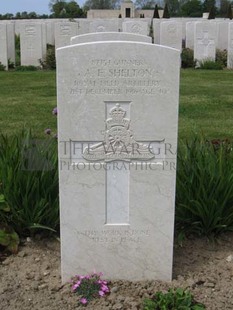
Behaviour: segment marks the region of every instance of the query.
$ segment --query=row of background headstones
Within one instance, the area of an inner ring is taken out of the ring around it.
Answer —
[[[78,19],[71,22],[68,20],[51,20],[31,20],[27,21],[23,20],[7,21],[0,22],[0,62],[8,68],[8,59],[15,63],[15,34],[20,35],[21,53],[21,65],[32,65],[39,66],[38,60],[45,57],[47,48],[47,44],[55,45],[56,48],[69,45],[71,37],[87,33],[104,32],[125,32],[145,35],[149,35],[150,31],[151,19],[146,19],[142,20],[136,19],[131,20],[117,19],[110,19],[106,20],[98,19],[89,20],[83,19]],[[154,43],[172,47],[181,50],[182,46],[182,40],[185,40],[185,46],[194,50],[194,58],[200,61],[207,58],[211,59],[215,59],[216,48],[223,50],[228,50],[228,67],[232,69],[233,65],[232,57],[233,59],[233,23],[227,20],[217,19],[213,21],[205,20],[198,18],[172,18],[174,19],[164,20],[153,19],[153,29]]]

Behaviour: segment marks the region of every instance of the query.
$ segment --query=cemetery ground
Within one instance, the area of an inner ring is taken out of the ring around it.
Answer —
[[[118,309],[122,310],[135,309],[143,309],[142,304],[144,298],[152,297],[157,290],[167,291],[170,287],[179,287],[190,290],[198,302],[204,303],[209,310],[233,309],[233,233],[225,232],[216,238],[196,237],[192,234],[186,239],[176,236],[174,251],[174,266],[172,283],[164,283],[157,281],[138,282],[114,281],[110,284],[111,293],[106,297],[91,302],[86,308],[90,310]],[[60,247],[59,240],[55,238],[43,238],[38,233],[32,238],[28,238],[24,235],[20,245],[18,254],[0,258],[0,276],[1,280],[0,291],[1,309],[14,310],[44,309],[48,310],[63,309],[80,309],[84,307],[78,305],[78,297],[70,292],[70,285],[61,286],[60,277]],[[232,71],[181,70],[181,84],[179,122],[179,140],[187,139],[192,140],[195,134],[204,134],[207,139],[233,139],[233,125],[232,92],[231,88],[233,79]],[[0,102],[0,132],[9,135],[21,132],[22,128],[31,128],[35,136],[39,138],[46,138],[44,132],[45,128],[52,128],[52,133],[56,133],[56,119],[51,113],[56,104],[55,72],[39,72],[0,72],[0,83],[1,87]]]

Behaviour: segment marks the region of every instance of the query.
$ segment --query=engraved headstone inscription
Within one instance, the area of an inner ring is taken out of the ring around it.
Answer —
[[[197,22],[195,23],[194,42],[194,59],[195,59],[199,62],[200,62],[207,59],[210,60],[215,60],[216,48],[216,22],[210,22],[207,21],[203,22]]]
[[[21,24],[20,33],[20,41],[21,61],[21,65],[30,65],[39,66],[40,64],[39,60],[44,58],[43,57],[45,56],[44,51],[44,46],[43,33],[42,24],[40,23],[24,22],[26,23]]]
[[[58,103],[59,178],[60,198],[62,282],[68,281],[75,274],[86,274],[95,270],[103,272],[107,279],[143,280],[150,279],[171,280],[172,271],[175,188],[179,84],[180,52],[172,48],[140,42],[114,41],[101,41],[72,45],[57,49],[57,81]]]

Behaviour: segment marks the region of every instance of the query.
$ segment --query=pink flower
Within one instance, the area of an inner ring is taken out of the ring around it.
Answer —
[[[79,281],[72,286],[72,290],[74,291],[80,286],[81,282],[82,281]]]
[[[85,298],[81,298],[80,301],[82,304],[86,304],[87,303],[87,299]]]
[[[106,294],[102,291],[99,291],[99,296],[104,296]]]
[[[102,291],[105,292],[109,292],[109,288],[105,285],[102,285],[101,288]]]

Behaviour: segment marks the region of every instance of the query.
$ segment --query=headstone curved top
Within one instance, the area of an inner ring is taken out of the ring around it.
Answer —
[[[71,45],[57,50],[57,64],[58,122],[60,207],[62,264],[62,281],[66,281],[76,274],[86,274],[94,271],[103,272],[107,279],[138,280],[171,280],[172,274],[174,217],[177,134],[179,90],[180,51],[162,46],[139,42],[113,41],[106,41]]]
[[[71,38],[71,44],[77,44],[89,42],[102,41],[135,41],[139,42],[152,43],[152,39],[151,37],[137,34],[130,33],[116,32],[105,32],[101,33],[92,33],[76,36]]]

